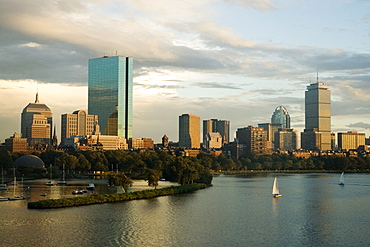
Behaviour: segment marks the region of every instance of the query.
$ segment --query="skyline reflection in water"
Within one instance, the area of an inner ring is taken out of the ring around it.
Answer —
[[[212,187],[189,194],[160,197],[152,199],[50,210],[27,210],[25,201],[16,201],[0,202],[0,224],[4,245],[13,246],[60,246],[64,245],[75,246],[365,246],[369,244],[370,217],[368,213],[368,206],[370,202],[370,174],[346,174],[346,186],[338,186],[339,174],[277,174],[281,192],[283,197],[273,199],[271,195],[272,180],[275,174],[255,175],[231,176],[221,175],[214,178]]]

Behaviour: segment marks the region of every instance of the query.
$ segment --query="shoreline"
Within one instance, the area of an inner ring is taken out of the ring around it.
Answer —
[[[350,173],[370,173],[370,170],[322,170],[249,170],[243,171],[222,171],[216,172],[218,171],[212,171],[211,174],[214,175],[219,175],[221,174],[226,175],[241,174],[270,173],[343,173],[341,172]]]
[[[79,206],[89,205],[96,204],[101,204],[115,202],[120,202],[132,200],[146,199],[170,195],[181,194],[193,192],[200,189],[204,189],[210,186],[204,184],[186,184],[188,185],[174,186],[157,189],[137,191],[129,193],[111,194],[94,195],[87,197],[80,197],[57,199],[52,199],[42,200],[35,202],[27,202],[27,209],[44,209],[61,208]]]

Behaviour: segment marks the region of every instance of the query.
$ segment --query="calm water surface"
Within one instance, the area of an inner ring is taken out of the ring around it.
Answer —
[[[243,176],[231,176],[221,175],[214,178],[212,187],[189,194],[126,202],[48,210],[30,210],[26,208],[27,201],[12,201],[0,202],[0,224],[1,246],[210,246],[370,246],[370,174],[345,174],[345,186],[338,186],[339,174],[277,174],[281,192],[283,197],[275,199],[271,196],[273,174],[250,174]],[[50,188],[40,185],[37,191],[27,195],[28,200],[38,200],[40,191],[45,189],[50,191],[49,197],[63,194],[60,188]],[[110,192],[106,185],[98,185],[98,189]],[[66,195],[70,195],[72,188],[66,187]]]

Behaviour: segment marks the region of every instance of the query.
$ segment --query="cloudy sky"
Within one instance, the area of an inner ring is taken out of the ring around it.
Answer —
[[[290,114],[293,128],[302,131],[304,127],[304,93],[309,82],[315,82],[318,70],[319,81],[329,85],[332,97],[332,132],[357,131],[370,135],[370,0],[211,0],[116,0],[0,0],[0,142],[20,130],[20,118],[22,109],[33,100],[38,89],[40,102],[51,107],[59,136],[60,130],[60,115],[80,109],[87,109],[87,59],[116,54],[134,57],[134,137],[150,137],[159,143],[164,133],[173,141],[178,141],[178,117],[185,113],[199,115],[201,120],[214,118],[230,120],[232,136],[237,128],[269,122],[274,109],[280,105],[285,106]]]

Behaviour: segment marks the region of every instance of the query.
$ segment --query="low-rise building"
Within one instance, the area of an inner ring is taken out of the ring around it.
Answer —
[[[5,139],[5,147],[8,151],[13,152],[17,152],[28,151],[30,148],[27,142],[27,138],[22,138],[22,134],[18,133],[14,133],[10,138]]]

